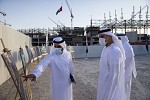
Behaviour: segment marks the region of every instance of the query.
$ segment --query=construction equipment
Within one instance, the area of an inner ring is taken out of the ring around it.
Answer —
[[[71,15],[70,18],[71,16],[71,33],[72,35],[73,23],[73,19],[74,17],[72,13],[72,9],[71,9],[69,4],[67,0],[65,0],[69,10]]]

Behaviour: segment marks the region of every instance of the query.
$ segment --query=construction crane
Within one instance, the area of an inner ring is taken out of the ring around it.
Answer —
[[[57,29],[59,27],[60,28],[62,27],[49,17],[47,18],[50,19],[56,26],[57,24]]]
[[[72,9],[71,9],[67,0],[65,0],[69,10],[71,15],[70,18],[71,16],[71,35],[72,33],[73,23],[73,19],[74,17],[72,13]]]
[[[1,12],[0,10],[0,13],[4,16],[6,16],[6,13],[5,12]]]
[[[67,27],[63,24],[58,20],[58,21],[63,27]]]

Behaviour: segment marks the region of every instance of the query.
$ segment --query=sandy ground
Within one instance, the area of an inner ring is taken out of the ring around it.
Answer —
[[[99,67],[99,58],[90,58],[88,59],[75,59],[74,63],[75,65],[75,77],[77,84],[75,85],[73,85],[73,96],[74,100],[96,100],[97,88],[98,83]],[[138,74],[137,79],[133,79],[132,83],[131,100],[150,100],[150,55],[140,55],[142,56],[137,56],[135,57],[136,63],[137,72]],[[34,100],[50,100],[49,94],[50,92],[49,81],[50,83],[49,74],[49,70],[47,69],[38,80],[37,82],[31,83],[33,95]],[[16,90],[15,87],[14,87],[11,79],[10,79],[0,86],[0,100],[13,100],[14,95]],[[7,95],[7,94],[12,87],[13,87],[12,91]]]

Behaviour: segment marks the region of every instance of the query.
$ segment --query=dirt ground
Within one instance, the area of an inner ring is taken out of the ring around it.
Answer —
[[[99,58],[91,58],[87,59],[75,59],[74,63],[75,67],[74,66],[75,73],[76,85],[73,85],[73,100],[96,100],[97,88],[98,83],[99,67]],[[141,55],[135,57],[136,62],[136,66],[138,75],[136,79],[133,78],[132,84],[131,99],[132,100],[150,100],[150,55]],[[49,94],[50,92],[50,88],[49,84],[50,80],[49,75],[49,70],[47,69],[38,80],[39,81],[35,82],[31,83],[31,84],[33,95],[34,100],[50,100]],[[0,100],[13,100],[13,98],[15,95],[16,90],[11,79],[10,79],[1,85],[0,86]],[[11,88],[11,92],[10,90]]]

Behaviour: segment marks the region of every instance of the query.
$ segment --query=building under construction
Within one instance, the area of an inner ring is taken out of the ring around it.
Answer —
[[[117,18],[116,9],[115,12],[115,18],[113,19],[111,15],[111,12],[109,12],[109,19],[106,18],[105,13],[104,14],[104,18],[103,20],[95,19],[91,19],[91,24],[86,27],[87,28],[81,27],[67,27],[63,25],[58,25],[52,29],[48,28],[49,29],[23,29],[17,30],[25,34],[30,36],[32,39],[32,45],[35,46],[39,45],[40,46],[45,44],[46,42],[46,35],[49,45],[52,45],[52,39],[57,36],[59,36],[63,37],[67,44],[68,45],[76,46],[91,45],[97,45],[98,43],[99,38],[98,38],[97,34],[100,29],[100,28],[104,27],[111,28],[113,33],[123,33],[127,35],[129,39],[131,44],[144,44],[150,42],[150,33],[149,29],[150,29],[149,10],[149,5],[148,7],[147,5],[142,8],[141,6],[140,9],[136,14],[133,6],[133,11],[131,15],[131,18],[127,20],[124,20],[123,11],[122,7],[121,10],[121,15],[120,19]],[[142,11],[146,11],[145,15],[142,15]],[[55,23],[53,20],[52,21]],[[137,17],[138,15],[138,19]]]
[[[142,8],[141,5],[139,11],[135,13],[135,8],[133,5],[133,10],[130,19],[124,19],[123,13],[123,9],[121,7],[121,15],[119,20],[115,9],[115,17],[113,18],[112,19],[111,12],[109,12],[109,17],[107,20],[106,15],[104,12],[104,18],[103,20],[95,19],[91,19],[91,25],[88,27],[86,28],[90,31],[86,31],[88,35],[91,39],[90,39],[92,44],[96,39],[95,40],[96,33],[100,30],[98,29],[104,27],[111,28],[113,33],[122,33],[127,35],[131,44],[150,44],[147,42],[150,42],[150,28],[149,11],[149,6],[147,5]],[[144,13],[146,15],[143,15],[143,11]]]
[[[40,46],[45,45],[46,41],[46,37],[48,37],[48,40],[49,46],[52,45],[52,41],[54,37],[59,36],[63,37],[67,44],[68,45],[76,46],[79,45],[79,46],[87,44],[86,43],[86,36],[84,34],[85,30],[84,32],[84,27],[74,27],[72,31],[70,27],[64,27],[62,28],[57,28],[49,29],[51,28],[45,29],[25,29],[17,30],[25,34],[30,36],[32,39],[32,45],[34,46],[38,46],[36,45]]]

